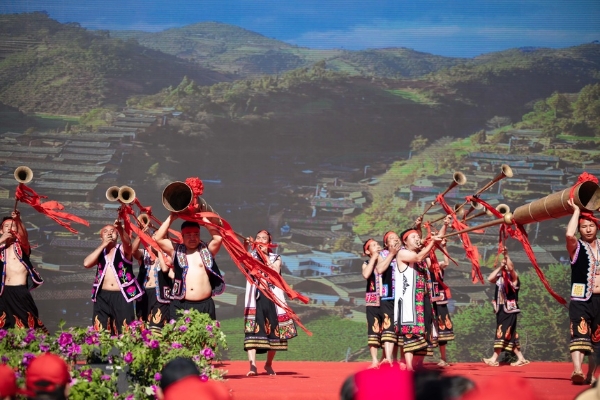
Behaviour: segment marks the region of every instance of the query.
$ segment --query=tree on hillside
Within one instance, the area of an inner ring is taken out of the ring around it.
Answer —
[[[487,135],[485,130],[483,129],[474,134],[472,139],[473,143],[480,144],[485,144],[487,140]]]
[[[497,129],[507,125],[511,124],[512,121],[510,117],[504,116],[494,116],[494,117],[488,120],[486,124],[489,128],[493,129]]]
[[[412,152],[418,152],[422,150],[427,147],[428,143],[428,139],[423,137],[422,135],[416,135],[412,141],[410,145],[410,148]]]
[[[585,86],[580,92],[577,100],[574,104],[574,118],[578,121],[586,122],[590,127],[596,127],[596,131],[598,131],[598,126],[600,123],[600,84],[599,84]]]
[[[557,92],[555,92],[551,97],[546,100],[547,105],[553,110],[555,118],[564,117],[568,117],[571,113],[571,104],[565,95]]]

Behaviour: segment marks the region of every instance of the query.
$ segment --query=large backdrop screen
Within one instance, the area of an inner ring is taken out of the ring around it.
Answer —
[[[137,199],[161,221],[167,217],[161,192],[169,183],[196,176],[204,182],[203,199],[242,236],[252,236],[264,228],[271,233],[282,258],[282,275],[288,284],[311,299],[308,304],[289,302],[314,336],[300,335],[281,358],[300,360],[368,360],[362,244],[370,237],[381,243],[387,230],[402,231],[427,209],[424,219],[439,227],[442,207],[431,204],[441,192],[451,207],[493,182],[479,197],[495,207],[512,210],[572,186],[582,172],[600,174],[600,79],[599,9],[595,1],[493,2],[471,1],[445,2],[364,1],[242,2],[145,1],[59,2],[46,1],[8,2],[0,5],[0,209],[7,216],[15,205],[15,168],[26,165],[34,172],[29,187],[90,223],[89,227],[77,225],[75,235],[23,202],[18,204],[33,247],[31,258],[46,282],[32,293],[45,323],[53,331],[63,319],[66,326],[91,326],[91,289],[97,269],[84,269],[82,260],[100,244],[99,228],[115,221],[119,204],[106,199],[109,186],[131,186]],[[449,255],[457,262],[448,267],[444,278],[451,290],[450,308],[456,340],[449,345],[450,360],[478,360],[493,345],[495,320],[491,304],[494,285],[472,281],[472,265],[458,236],[449,238]],[[568,356],[568,313],[545,289],[520,241],[509,239],[506,244],[521,276],[521,314],[519,322],[522,349],[529,359],[566,360]],[[524,225],[537,262],[554,291],[568,299],[570,268],[564,240],[567,216]],[[243,359],[243,318],[245,277],[222,249],[216,259],[225,276],[226,291],[214,300],[229,343],[228,358]],[[482,274],[487,277],[497,260],[499,225],[468,234],[480,255]],[[471,227],[494,219],[474,210]],[[455,186],[458,171],[467,179]]]

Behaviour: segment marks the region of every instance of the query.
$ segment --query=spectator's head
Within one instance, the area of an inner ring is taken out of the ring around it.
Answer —
[[[597,384],[595,381],[591,388],[588,389],[582,392],[576,396],[574,400],[600,400],[600,385]]]
[[[16,378],[14,370],[7,365],[3,364],[0,367],[0,399],[13,399],[17,393],[18,387],[16,382]]]
[[[228,390],[223,383],[209,380],[210,381],[203,382],[199,376],[188,376],[168,386],[164,393],[164,400],[178,400],[190,398],[190,394],[194,394],[193,398],[208,400],[226,400],[230,398]]]
[[[189,358],[177,357],[166,364],[161,371],[161,377],[159,387],[160,391],[157,394],[159,398],[162,398],[167,388],[173,384],[185,378],[192,376],[199,377],[200,372],[196,364]]]
[[[45,353],[32,360],[26,371],[25,382],[25,392],[29,399],[44,400],[61,400],[67,398],[68,390],[68,385],[71,381],[70,373],[67,365],[65,361],[57,355],[49,353]]]
[[[506,373],[501,373],[489,378],[465,394],[460,400],[505,400],[507,395],[507,388],[510,388],[510,393],[518,393],[519,400],[540,400],[525,378]]]
[[[401,370],[396,366],[389,366],[385,365],[378,369],[369,369],[358,372],[354,376],[354,400],[366,400],[387,398],[399,400],[414,400],[413,375],[411,371]],[[352,391],[348,391],[347,384],[341,388],[352,394]],[[391,382],[395,383],[392,385],[388,384]]]

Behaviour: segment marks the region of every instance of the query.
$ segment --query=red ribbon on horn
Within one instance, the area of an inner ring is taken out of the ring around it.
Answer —
[[[479,280],[483,285],[484,279],[481,270],[479,258],[480,256],[477,247],[472,244],[467,233],[466,232],[460,234],[461,239],[466,256],[471,261],[472,269],[472,282],[475,283]],[[443,196],[438,195],[436,199],[445,211],[448,214],[452,215],[452,227],[457,231],[459,231],[467,228],[468,226],[457,218],[450,206],[446,202]]]
[[[218,231],[222,238],[222,243],[236,265],[250,283],[258,282],[261,283],[271,284],[283,290],[290,299],[296,299],[301,301],[306,304],[309,300],[307,297],[293,290],[278,273],[264,264],[259,260],[253,257],[240,242],[230,224],[224,219],[215,213],[211,212],[195,212],[189,208],[177,214],[182,220],[193,221],[205,226],[209,226]],[[286,311],[299,327],[300,326],[310,337],[312,334],[301,322],[298,316],[287,304],[283,304],[270,290],[265,290],[263,294],[277,305]],[[222,225],[215,224],[209,221],[205,221],[204,219],[216,218],[220,219]]]
[[[65,208],[61,203],[51,200],[42,203],[41,200],[47,198],[47,196],[38,195],[34,190],[22,183],[19,183],[16,190],[15,195],[16,200],[17,200],[30,205],[37,211],[47,216],[74,234],[80,233],[72,227],[70,221],[84,225],[89,227],[89,222],[86,220],[77,216],[61,211]]]

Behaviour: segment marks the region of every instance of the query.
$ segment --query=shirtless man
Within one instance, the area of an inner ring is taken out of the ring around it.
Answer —
[[[574,368],[571,378],[572,383],[578,385],[591,382],[594,376],[596,364],[594,357],[600,350],[600,244],[597,238],[597,226],[594,220],[590,215],[582,213],[578,207],[570,199],[567,201],[573,212],[566,231],[566,245],[571,261],[571,300],[569,306],[570,330],[571,339],[569,347]],[[582,370],[583,358],[588,354],[589,366],[586,378]],[[579,239],[575,236],[578,230],[580,235]]]
[[[0,241],[0,329],[7,329],[16,327],[21,328],[36,328],[47,331],[39,317],[38,310],[32,297],[30,291],[43,283],[42,278],[31,263],[29,257],[31,251],[27,232],[20,218],[19,212],[15,210],[10,217],[5,217],[2,222]]]
[[[220,249],[222,238],[217,230],[207,225],[207,229],[212,236],[212,240],[208,244],[200,240],[200,225],[196,222],[184,221],[181,226],[181,232],[184,244],[175,244],[167,238],[168,230],[177,217],[177,213],[171,213],[163,223],[155,235],[156,242],[172,261],[173,269],[173,284],[171,292],[170,318],[178,318],[177,311],[182,310],[195,309],[202,313],[207,313],[212,319],[216,319],[215,305],[212,296],[221,294],[225,287],[224,281],[215,261],[214,257]],[[210,222],[205,218],[205,222]]]
[[[100,234],[102,242],[95,250],[84,259],[84,268],[90,268],[97,266],[96,275],[92,290],[93,312],[93,325],[96,330],[108,329],[114,335],[120,334],[127,330],[130,323],[135,319],[134,306],[134,301],[141,297],[143,293],[133,273],[132,260],[132,249],[130,237],[124,232],[122,224],[118,220],[112,225],[106,225],[101,229]],[[117,243],[120,236],[122,244]]]
[[[134,241],[132,247],[133,257],[139,262],[139,270],[137,278],[139,284],[144,291],[143,295],[138,301],[136,305],[136,310],[137,318],[151,330],[156,333],[160,333],[163,327],[170,318],[170,304],[173,270],[169,268],[162,252],[158,252],[152,248],[140,250],[141,239],[138,235]],[[145,233],[149,232],[148,226],[143,228]],[[155,257],[155,261],[152,260],[150,251]]]

